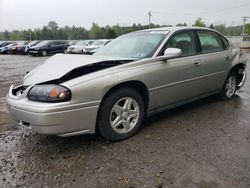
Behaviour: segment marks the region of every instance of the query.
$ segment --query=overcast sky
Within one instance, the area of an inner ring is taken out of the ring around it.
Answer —
[[[49,21],[53,20],[57,22],[59,26],[82,26],[89,29],[93,21],[101,26],[119,24],[123,26],[130,25],[134,23],[148,24],[148,10],[152,11],[152,23],[169,25],[170,24],[174,25],[185,22],[189,25],[192,25],[197,18],[200,17],[204,20],[207,25],[212,24],[219,24],[223,23],[227,25],[233,25],[242,24],[242,16],[250,16],[250,0],[168,0],[0,0],[0,31],[7,30],[35,28],[41,27],[48,24]]]

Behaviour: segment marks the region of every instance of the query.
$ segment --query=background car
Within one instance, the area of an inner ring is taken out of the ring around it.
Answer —
[[[43,41],[34,46],[30,47],[28,51],[29,51],[29,54],[34,56],[35,55],[39,55],[46,56],[50,54],[61,53],[66,53],[69,45],[68,45],[67,41],[55,40],[46,40],[48,41]]]
[[[20,48],[19,49],[20,53],[23,54],[28,54],[28,52],[29,48],[36,45],[40,42],[42,41],[39,40],[34,40],[36,41],[32,41],[25,45]]]
[[[3,47],[0,47],[0,54],[8,54],[10,50],[12,47],[17,45],[17,42],[13,42],[15,43],[12,43]]]
[[[109,43],[111,40],[101,39],[103,40],[98,40],[94,41],[91,45],[87,46],[83,49],[83,53],[85,54],[89,54],[90,55],[94,53],[99,49]]]
[[[14,44],[10,49],[9,47],[8,53],[11,54],[21,54],[21,50],[25,48],[25,45],[29,44],[28,43],[28,41],[18,41],[15,46]]]
[[[245,49],[246,48],[250,48],[250,36],[244,36],[240,44],[240,48]]]
[[[8,45],[14,43],[14,42],[7,41],[3,41],[1,42],[0,43],[0,48]]]
[[[11,116],[23,126],[43,134],[53,134],[61,136],[70,136],[97,132],[109,140],[116,141],[125,139],[135,134],[141,126],[145,117],[186,103],[212,95],[217,94],[225,101],[233,98],[237,89],[242,87],[246,79],[246,65],[248,60],[239,49],[234,49],[227,39],[219,33],[211,29],[191,27],[166,27],[130,33],[117,38],[91,56],[75,56],[64,54],[58,54],[50,58],[44,63],[28,73],[24,78],[23,85],[15,87],[12,85],[7,96],[7,103]]]
[[[75,45],[70,45],[67,49],[67,53],[75,53],[79,54],[83,53],[83,49],[87,46],[91,45],[94,41],[92,40],[81,40],[83,41],[79,41],[74,44]]]

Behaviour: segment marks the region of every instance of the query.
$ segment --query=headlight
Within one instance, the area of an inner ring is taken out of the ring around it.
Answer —
[[[62,102],[69,101],[71,98],[71,91],[67,88],[63,86],[50,84],[48,85],[36,85],[33,87],[31,89],[28,94],[28,99],[33,101],[46,102]]]

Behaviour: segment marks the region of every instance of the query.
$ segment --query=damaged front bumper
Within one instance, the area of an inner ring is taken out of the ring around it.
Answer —
[[[27,95],[32,86],[27,87],[24,91],[20,92],[14,92],[18,95],[12,93],[17,90],[12,85],[9,90],[7,97],[7,104],[9,112],[12,118],[17,121],[20,125],[42,134],[56,135],[63,136],[69,136],[90,133],[94,133],[95,129],[96,119],[100,101],[95,101],[86,103],[76,104],[71,104],[71,102],[50,103],[38,102],[28,100]]]

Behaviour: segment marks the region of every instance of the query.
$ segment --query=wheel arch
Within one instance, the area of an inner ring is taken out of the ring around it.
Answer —
[[[149,91],[147,87],[143,82],[136,80],[131,80],[133,81],[128,81],[120,83],[114,86],[107,90],[102,98],[100,106],[102,105],[102,103],[105,99],[108,96],[113,92],[123,87],[127,87],[131,88],[135,90],[140,94],[143,99],[145,106],[145,111],[146,113],[149,103]]]
[[[234,65],[230,70],[229,72],[234,71],[237,75],[237,85],[239,85],[241,83],[244,76],[243,73],[244,75],[244,70],[246,69],[246,65],[244,63],[241,63]]]

